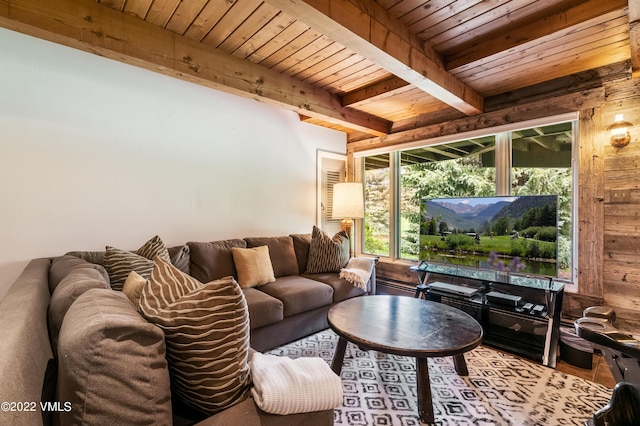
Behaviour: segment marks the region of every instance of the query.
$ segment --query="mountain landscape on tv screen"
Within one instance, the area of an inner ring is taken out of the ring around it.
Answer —
[[[510,271],[549,276],[557,276],[557,258],[559,229],[558,214],[558,195],[523,195],[518,196],[467,197],[423,199],[421,203],[419,258],[425,261],[472,266],[493,269],[505,267],[507,262]]]
[[[433,199],[426,202],[426,213],[424,219],[428,220],[434,216],[438,221],[446,222],[450,230],[457,229],[462,231],[487,229],[499,219],[505,216],[512,224],[532,208],[550,205],[555,213],[557,200],[556,196],[522,196],[518,197],[501,197],[476,199],[470,198]]]

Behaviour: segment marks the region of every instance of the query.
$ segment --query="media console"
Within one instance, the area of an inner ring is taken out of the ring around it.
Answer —
[[[409,269],[416,272],[418,279],[415,296],[450,305],[464,311],[473,317],[482,325],[484,333],[483,343],[492,346],[503,349],[539,362],[546,366],[555,368],[559,334],[560,318],[564,288],[564,284],[548,277],[535,277],[500,271],[479,269],[461,266],[429,264],[423,262],[418,266],[414,266]]]

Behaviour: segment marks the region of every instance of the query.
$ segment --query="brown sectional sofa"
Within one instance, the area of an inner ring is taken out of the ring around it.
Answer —
[[[170,396],[168,375],[161,332],[144,320],[122,293],[109,289],[104,263],[104,252],[73,252],[57,258],[32,260],[0,302],[0,401],[28,402],[33,411],[0,411],[0,424],[49,424],[58,417],[72,423],[87,421],[92,423],[128,419],[136,423],[221,425],[234,424],[288,425],[333,425],[333,410],[278,416],[265,413],[249,398],[221,412],[206,418],[197,415]],[[310,233],[276,237],[235,239],[213,242],[193,242],[169,249],[172,265],[204,283],[229,275],[237,276],[230,247],[257,247],[267,244],[276,281],[258,287],[243,289],[250,322],[250,340],[253,350],[265,351],[327,328],[327,312],[332,305],[348,298],[375,293],[375,268],[367,292],[338,277],[338,272],[304,275],[311,239]],[[59,363],[55,356],[58,348],[66,354],[75,354]],[[134,364],[141,358],[156,360],[143,365]],[[121,353],[110,356],[114,344]],[[54,402],[45,411],[40,405],[47,402]],[[126,377],[137,378],[135,387]],[[77,417],[79,406],[84,411],[83,417]]]

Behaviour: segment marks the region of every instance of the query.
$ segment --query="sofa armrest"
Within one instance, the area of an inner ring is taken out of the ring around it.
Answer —
[[[31,261],[0,301],[0,365],[0,401],[33,402],[38,403],[37,410],[28,412],[14,411],[1,413],[1,424],[42,424],[44,420],[40,412],[39,403],[43,398],[48,399],[54,396],[55,384],[49,382],[48,366],[53,357],[47,326],[47,310],[50,299],[48,276],[51,263],[49,259],[36,259]]]

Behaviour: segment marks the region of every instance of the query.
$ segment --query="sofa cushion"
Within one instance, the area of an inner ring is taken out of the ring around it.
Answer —
[[[142,292],[139,307],[144,316],[164,331],[174,395],[188,405],[206,414],[212,414],[240,402],[249,395],[250,373],[248,364],[249,342],[249,318],[245,298],[237,282],[231,277],[203,284],[174,267],[170,262],[156,257],[153,271]]]
[[[362,289],[333,273],[323,273],[319,274],[304,274],[305,277],[330,285],[333,289],[333,302],[336,303],[347,299],[365,294],[366,292]]]
[[[234,247],[246,248],[246,242],[240,238],[213,242],[188,242],[190,253],[190,275],[203,283],[219,279],[228,276],[237,277],[235,266],[231,249]]]
[[[306,234],[291,234],[290,236],[292,239],[294,245],[294,249],[298,265],[298,269],[300,274],[304,273],[306,269],[311,241],[311,232]]]
[[[333,302],[333,289],[329,285],[300,276],[279,277],[275,282],[261,286],[260,290],[283,302],[284,307],[283,310],[285,317],[312,310],[316,308],[328,305]]]
[[[110,246],[106,246],[105,259],[105,266],[109,274],[112,288],[116,290],[121,290],[127,277],[131,271],[135,271],[143,277],[148,278],[153,268],[153,260],[155,256],[159,256],[164,259],[170,260],[168,250],[162,241],[159,236],[155,236],[144,244],[135,252],[123,250]]]
[[[57,390],[59,402],[71,404],[71,410],[59,412],[59,424],[171,424],[172,416],[170,384],[162,330],[146,321],[136,311],[124,294],[110,290],[91,289],[78,298],[69,309],[64,319],[59,336],[58,379]]]
[[[85,292],[93,288],[107,289],[111,289],[110,285],[104,278],[98,270],[90,268],[77,268],[69,273],[59,284],[55,289],[51,297],[48,310],[48,321],[51,343],[55,354],[56,351],[59,332],[63,319],[69,308],[76,300],[80,296]]]
[[[274,273],[269,254],[269,248],[265,245],[263,246],[248,248],[240,248],[236,247],[232,248],[232,253],[238,277],[238,283],[243,288],[259,286],[275,281]]]
[[[104,259],[105,251],[72,251],[65,254],[78,257],[92,263],[104,266]]]
[[[349,238],[345,231],[341,231],[337,233],[332,237],[314,225],[312,235],[308,259],[305,273],[309,274],[329,272],[340,272],[340,269],[345,267],[349,260],[350,254],[350,243]]]
[[[52,294],[59,283],[72,271],[79,268],[87,268],[96,270],[104,277],[105,281],[110,282],[108,273],[103,266],[91,263],[87,261],[72,255],[65,255],[60,257],[53,259],[51,267],[49,271],[49,289]]]
[[[245,238],[248,247],[268,246],[271,261],[275,277],[278,277],[299,274],[299,270],[293,239],[289,236],[282,236],[278,237],[260,237]]]
[[[255,288],[244,288],[243,291],[247,304],[249,315],[250,328],[253,329],[261,327],[281,321],[284,317],[283,302]]]

